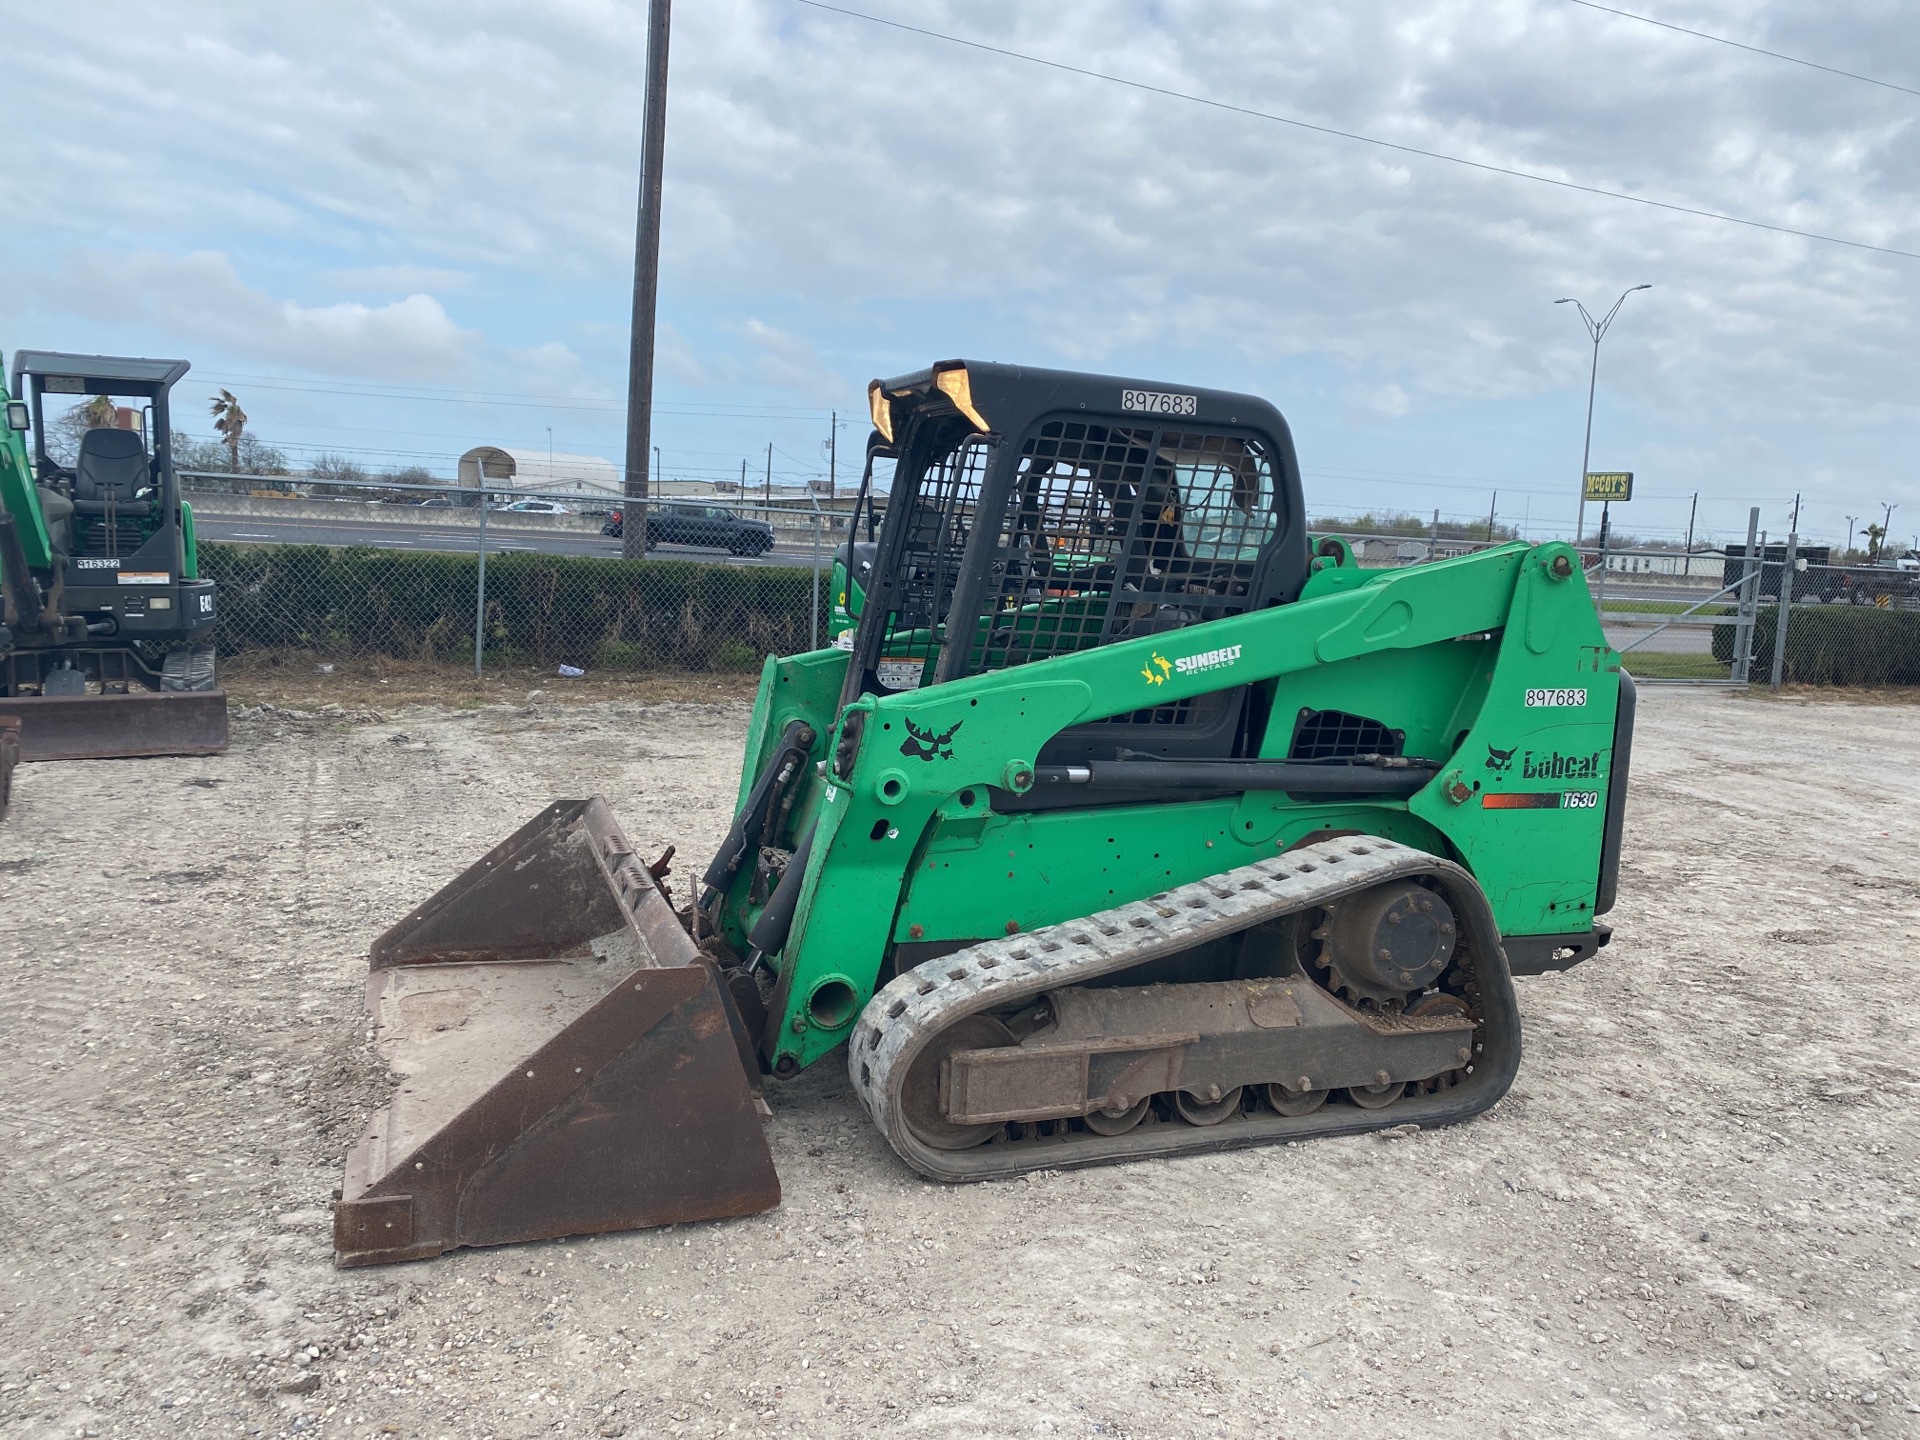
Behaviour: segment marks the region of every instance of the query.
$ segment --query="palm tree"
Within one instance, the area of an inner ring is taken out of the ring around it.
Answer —
[[[229,451],[231,472],[238,473],[240,467],[239,454],[242,438],[248,418],[231,392],[223,388],[211,402],[210,411],[215,420],[215,431],[223,437]]]
[[[110,428],[115,426],[117,419],[116,409],[111,398],[103,395],[91,397],[81,408],[82,415],[88,428]]]
[[[1884,526],[1876,524],[1869,524],[1863,532],[1868,541],[1867,556],[1870,561],[1877,561],[1879,557],[1886,531]]]

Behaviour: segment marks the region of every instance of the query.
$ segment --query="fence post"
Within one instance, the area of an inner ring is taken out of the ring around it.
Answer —
[[[1599,574],[1594,596],[1595,607],[1604,617],[1604,605],[1607,570],[1608,545],[1610,532],[1609,509],[1603,508],[1599,539]]]
[[[821,516],[816,502],[812,519],[812,575],[810,617],[810,650],[817,650],[819,646],[821,562]]]
[[[479,497],[480,510],[478,533],[478,570],[474,641],[474,666],[476,679],[481,678],[483,665],[484,621],[486,598],[486,519],[488,511],[488,496],[483,487]],[[484,462],[480,466],[482,483],[484,487]]]
[[[1733,664],[1730,678],[1737,684],[1747,684],[1749,676],[1760,568],[1757,547],[1760,509],[1751,507],[1735,630]]]
[[[1790,618],[1797,545],[1797,533],[1790,532],[1787,542],[1785,561],[1781,575],[1770,682],[1770,689],[1775,692],[1781,689],[1783,681],[1784,654]]]

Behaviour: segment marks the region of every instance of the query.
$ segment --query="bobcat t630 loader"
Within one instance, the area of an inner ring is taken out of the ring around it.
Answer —
[[[893,463],[883,521],[843,546],[835,590],[853,624],[845,645],[767,661],[749,725],[733,827],[683,913],[597,801],[560,801],[374,943],[368,1000],[400,1087],[350,1156],[334,1233],[342,1264],[380,1263],[478,1244],[749,1213],[779,1201],[762,1127],[762,1083],[829,1059],[907,1166],[950,1182],[1472,1117],[1505,1093],[1521,1057],[1512,975],[1573,964],[1605,944],[1618,864],[1634,699],[1568,546],[1513,544],[1411,569],[1361,571],[1339,539],[1310,543],[1293,445],[1281,415],[1246,394],[952,361],[871,387],[874,456]]]

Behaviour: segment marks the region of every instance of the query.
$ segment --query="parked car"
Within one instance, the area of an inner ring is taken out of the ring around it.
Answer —
[[[650,507],[647,516],[646,549],[662,543],[722,549],[739,556],[757,556],[771,549],[774,543],[773,527],[761,521],[745,519],[725,507],[678,502]],[[620,538],[624,532],[622,512],[616,510],[602,527],[603,534]]]
[[[444,496],[437,496],[414,502],[416,508],[452,508],[452,502]]]
[[[530,514],[566,515],[574,513],[571,508],[561,503],[544,500],[520,500],[491,507],[496,511]]]

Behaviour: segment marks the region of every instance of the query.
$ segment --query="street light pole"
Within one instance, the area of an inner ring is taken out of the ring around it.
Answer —
[[[1586,479],[1590,463],[1591,434],[1597,378],[1597,365],[1600,343],[1630,293],[1652,288],[1651,284],[1642,284],[1626,290],[1602,319],[1596,321],[1579,300],[1570,297],[1556,300],[1556,304],[1574,303],[1592,340],[1592,356],[1590,368],[1590,382],[1576,527],[1575,544],[1580,545],[1584,535],[1584,514]]]

